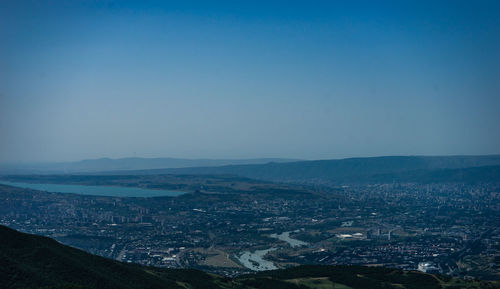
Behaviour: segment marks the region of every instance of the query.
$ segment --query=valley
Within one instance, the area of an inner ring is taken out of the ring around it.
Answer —
[[[286,268],[303,264],[380,266],[416,271],[423,262],[433,264],[423,270],[454,276],[499,279],[498,259],[500,231],[497,225],[500,221],[498,183],[468,184],[447,183],[429,184],[404,183],[331,187],[270,183],[232,176],[159,175],[155,176],[22,176],[14,178],[34,181],[59,179],[59,183],[132,186],[183,190],[189,192],[175,197],[119,197],[53,193],[0,185],[0,223],[22,231],[51,237],[63,243],[95,254],[125,262],[167,268],[196,268],[227,276],[234,276],[260,269]]]

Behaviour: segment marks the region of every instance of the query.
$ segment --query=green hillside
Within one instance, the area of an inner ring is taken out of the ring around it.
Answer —
[[[466,281],[417,272],[407,272],[394,269],[354,266],[305,266],[246,275],[232,279],[205,273],[197,270],[162,269],[122,263],[86,253],[80,250],[63,245],[52,239],[18,232],[4,226],[0,226],[0,272],[1,288],[110,288],[134,289],[151,288],[263,288],[277,289],[282,288],[341,288],[345,289],[380,288],[500,288],[500,283],[481,281]]]

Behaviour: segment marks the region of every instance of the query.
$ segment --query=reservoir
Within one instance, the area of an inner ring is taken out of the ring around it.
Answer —
[[[0,181],[0,184],[12,186],[49,192],[68,193],[87,195],[102,196],[125,197],[151,197],[170,196],[172,197],[185,194],[185,192],[162,190],[156,190],[133,187],[102,186],[73,185],[63,184],[29,183],[12,182],[4,181]]]

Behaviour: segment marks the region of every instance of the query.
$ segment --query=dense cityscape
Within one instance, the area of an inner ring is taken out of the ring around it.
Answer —
[[[196,268],[228,276],[234,276],[247,272],[289,267],[304,264],[340,265],[345,264],[379,266],[444,274],[466,278],[500,279],[500,185],[496,183],[462,184],[454,183],[424,184],[400,183],[332,187],[282,185],[237,178],[198,177],[194,185],[190,176],[178,177],[176,187],[192,189],[188,193],[175,197],[138,198],[108,197],[45,192],[0,185],[0,223],[25,232],[48,236],[68,245],[83,249],[91,253],[125,262],[172,268]],[[126,178],[120,177],[122,183],[127,184]]]

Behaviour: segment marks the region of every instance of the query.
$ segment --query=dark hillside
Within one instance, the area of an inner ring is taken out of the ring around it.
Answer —
[[[0,226],[0,278],[3,284],[2,288],[27,288],[45,286],[71,286],[76,285],[88,288],[181,288],[176,283],[166,278],[157,276],[154,272],[149,272],[146,268],[133,265],[127,265],[108,259],[86,253],[80,250],[65,246],[49,238],[21,233],[4,226]],[[203,273],[204,276],[209,276]]]

